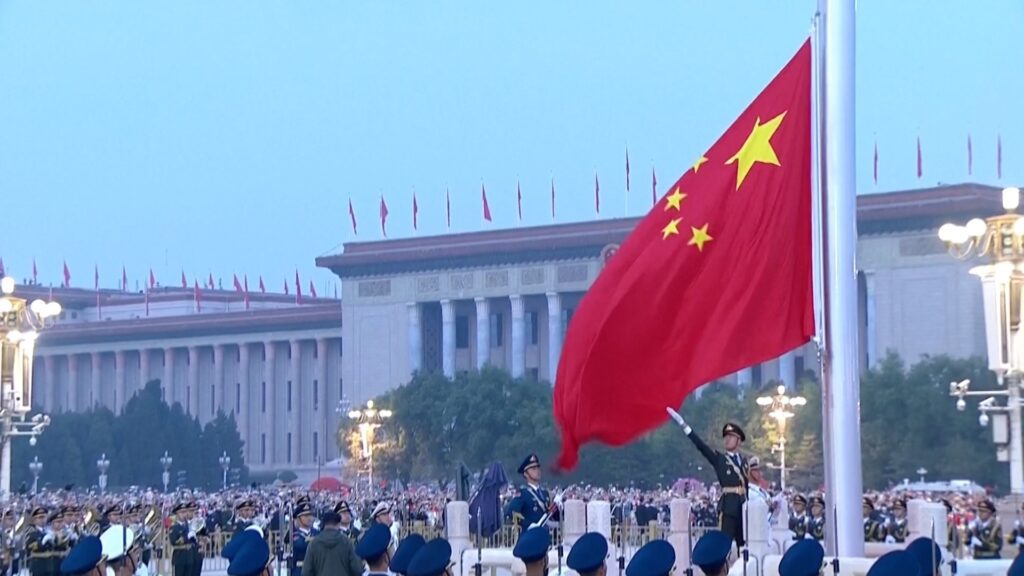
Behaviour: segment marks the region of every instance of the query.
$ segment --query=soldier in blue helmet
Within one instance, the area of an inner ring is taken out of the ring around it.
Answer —
[[[871,566],[866,576],[927,576],[920,573],[920,568],[915,558],[909,553],[904,550],[890,552],[878,558]]]
[[[548,529],[544,527],[535,527],[522,532],[513,550],[513,555],[521,560],[526,567],[526,576],[545,576],[548,572],[548,552],[550,545],[550,535]]]
[[[451,547],[447,540],[438,538],[426,543],[414,556],[411,561],[406,576],[452,576]]]
[[[728,573],[729,569],[728,557],[734,540],[733,536],[722,531],[712,529],[697,541],[691,554],[691,560],[693,564],[698,566],[707,576],[723,576]]]
[[[102,554],[102,545],[100,539],[95,536],[88,536],[79,540],[60,564],[60,573],[67,576],[105,576],[106,570],[105,560]]]
[[[523,460],[518,469],[518,473],[524,477],[526,483],[520,486],[518,494],[510,501],[505,510],[505,517],[519,523],[524,529],[549,523],[557,523],[560,518],[560,512],[557,504],[551,497],[548,491],[540,486],[541,476],[541,465],[537,454],[531,454]]]
[[[391,557],[390,552],[391,534],[390,529],[384,524],[374,522],[356,545],[356,554],[366,562],[369,575],[387,576]]]
[[[239,542],[228,567],[227,572],[228,576],[268,576],[272,575],[270,548],[259,532],[242,529],[239,535]]]
[[[811,539],[804,539],[793,544],[784,554],[779,565],[779,576],[820,576],[824,565],[824,549],[818,541]]]
[[[425,539],[420,534],[411,534],[400,542],[395,553],[390,562],[389,569],[392,573],[402,576],[406,576],[410,562],[415,555],[425,543]]]
[[[606,562],[608,554],[608,541],[602,534],[595,532],[588,532],[579,538],[571,548],[567,558],[567,567],[583,576],[606,576],[607,567]]]
[[[911,542],[906,549],[908,553],[912,554],[919,564],[922,576],[935,576],[941,574],[941,567],[943,560],[941,547],[933,540],[927,537],[920,537]]]
[[[669,576],[674,569],[676,556],[673,546],[664,540],[653,540],[640,548],[633,556],[626,568],[626,576]],[[731,547],[731,539],[727,540]],[[704,572],[710,576],[710,572]]]

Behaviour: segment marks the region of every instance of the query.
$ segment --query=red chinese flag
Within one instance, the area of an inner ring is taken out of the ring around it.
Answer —
[[[315,285],[312,280],[311,280],[309,284],[309,292],[311,297],[314,298],[318,298],[317,291],[316,293]]]
[[[186,276],[183,270],[182,269],[181,276],[181,286],[183,289],[187,289],[188,285]]]
[[[357,235],[357,223],[353,205],[350,197],[349,199],[348,204],[348,210],[351,222],[352,229],[353,235]]]
[[[296,269],[295,276],[296,303],[297,304],[301,303],[302,299],[302,292],[300,279],[298,271]]]
[[[128,281],[126,271],[126,269],[123,265],[122,270],[122,283],[121,288],[123,292],[127,291],[127,285]]]
[[[238,293],[243,293],[243,287],[240,281],[237,276],[237,274],[233,274],[233,286]]]
[[[561,469],[574,468],[581,444],[595,441],[621,446],[666,422],[666,406],[679,406],[697,387],[743,368],[772,359],[808,341],[814,333],[812,276],[810,80],[811,56],[809,41],[696,164],[674,183],[619,248],[580,302],[566,334],[554,390],[554,416],[562,434]]]
[[[482,193],[483,215],[483,219],[488,222],[491,222],[492,220],[491,212],[489,206],[484,185],[481,186]]]
[[[259,289],[261,293],[266,293],[266,288],[261,274],[259,277]]]
[[[418,230],[418,205],[416,195],[414,190],[413,192],[412,204],[413,226],[414,230]]]
[[[386,223],[389,212],[385,201],[382,194],[380,198],[379,215],[381,224],[381,228],[383,237],[387,238],[386,229]]]
[[[64,283],[63,287],[68,288],[70,287],[71,275],[69,268],[65,260],[63,266],[63,273]]]

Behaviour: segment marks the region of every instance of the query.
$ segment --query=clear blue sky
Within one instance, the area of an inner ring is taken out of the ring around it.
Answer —
[[[41,281],[59,283],[62,259],[67,258],[77,286],[91,286],[94,262],[100,266],[103,286],[116,286],[122,265],[141,283],[152,266],[163,283],[176,284],[182,269],[192,276],[263,275],[272,289],[298,271],[322,287],[332,276],[314,268],[313,259],[352,239],[346,208],[349,196],[357,207],[360,240],[380,238],[376,207],[381,193],[389,200],[389,236],[411,235],[411,191],[418,192],[421,235],[444,231],[444,189],[450,186],[456,231],[481,228],[479,186],[486,182],[496,227],[515,227],[515,183],[522,180],[526,224],[549,223],[548,180],[557,181],[559,221],[593,218],[593,176],[602,177],[602,218],[624,215],[624,148],[629,147],[633,171],[632,216],[649,206],[651,164],[664,184],[674,180],[719,134],[787,60],[808,32],[815,2],[666,1],[637,3],[607,0],[492,2],[182,0],[155,2],[100,0],[8,0],[0,4],[0,182],[5,210],[0,256],[18,278],[29,275],[33,256],[39,263]],[[859,4],[857,141],[859,189],[873,192],[871,156],[877,138],[881,158],[879,191],[915,187],[915,138],[923,139],[925,184],[967,181],[966,135],[974,137],[974,180],[995,184],[995,134],[1003,134],[1004,183],[1024,183],[1024,71],[1019,33],[1024,27],[1024,5],[1017,1],[861,0]]]

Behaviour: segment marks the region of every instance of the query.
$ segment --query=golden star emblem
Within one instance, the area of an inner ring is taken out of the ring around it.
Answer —
[[[687,195],[682,193],[681,192],[678,186],[677,186],[670,195],[666,197],[666,202],[665,211],[669,210],[670,208],[674,208],[678,211],[680,208],[681,201],[687,197]]]
[[[737,182],[736,187],[737,191],[753,166],[757,162],[780,166],[779,160],[771,144],[770,140],[778,128],[786,114],[784,111],[764,124],[760,124],[760,116],[756,119],[754,128],[742,146],[736,154],[726,161],[726,166],[738,162]]]
[[[704,224],[701,228],[691,227],[692,236],[687,245],[693,245],[697,247],[699,251],[702,251],[704,244],[714,239],[707,233],[708,224]]]
[[[701,166],[709,160],[707,157],[702,155],[693,165],[693,172],[696,174]]]
[[[672,235],[679,235],[678,225],[682,220],[682,218],[675,218],[668,223],[662,230],[663,240],[667,238]]]

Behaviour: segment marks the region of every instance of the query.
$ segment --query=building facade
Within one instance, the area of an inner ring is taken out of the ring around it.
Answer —
[[[75,289],[51,290],[30,286],[17,289],[22,298],[51,297],[65,307],[59,322],[39,340],[33,372],[33,401],[44,412],[81,411],[99,405],[120,413],[127,401],[149,381],[159,380],[163,397],[168,404],[178,404],[203,425],[222,412],[235,418],[244,446],[245,462],[254,470],[309,470],[338,457],[336,438],[339,403],[343,396],[341,373],[341,309],[337,300],[308,298],[299,303],[293,296],[262,294],[243,295],[226,291],[207,291],[197,304],[193,290],[156,288],[147,294],[99,292]]]
[[[334,272],[342,281],[342,376],[351,399],[359,403],[407,382],[416,371],[435,371],[450,376],[488,364],[509,370],[513,376],[553,381],[564,334],[580,299],[639,219],[618,219],[513,229],[345,244],[341,254],[318,258],[317,264]],[[968,273],[970,265],[953,259],[936,236],[939,224],[1000,212],[1000,191],[994,187],[966,184],[858,197],[861,350],[864,366],[871,366],[890,349],[911,363],[930,353],[963,357],[984,354],[984,330],[979,282]],[[812,343],[758,366],[750,367],[728,378],[744,386],[759,386],[774,380],[792,385],[804,370],[817,370],[817,349]]]

